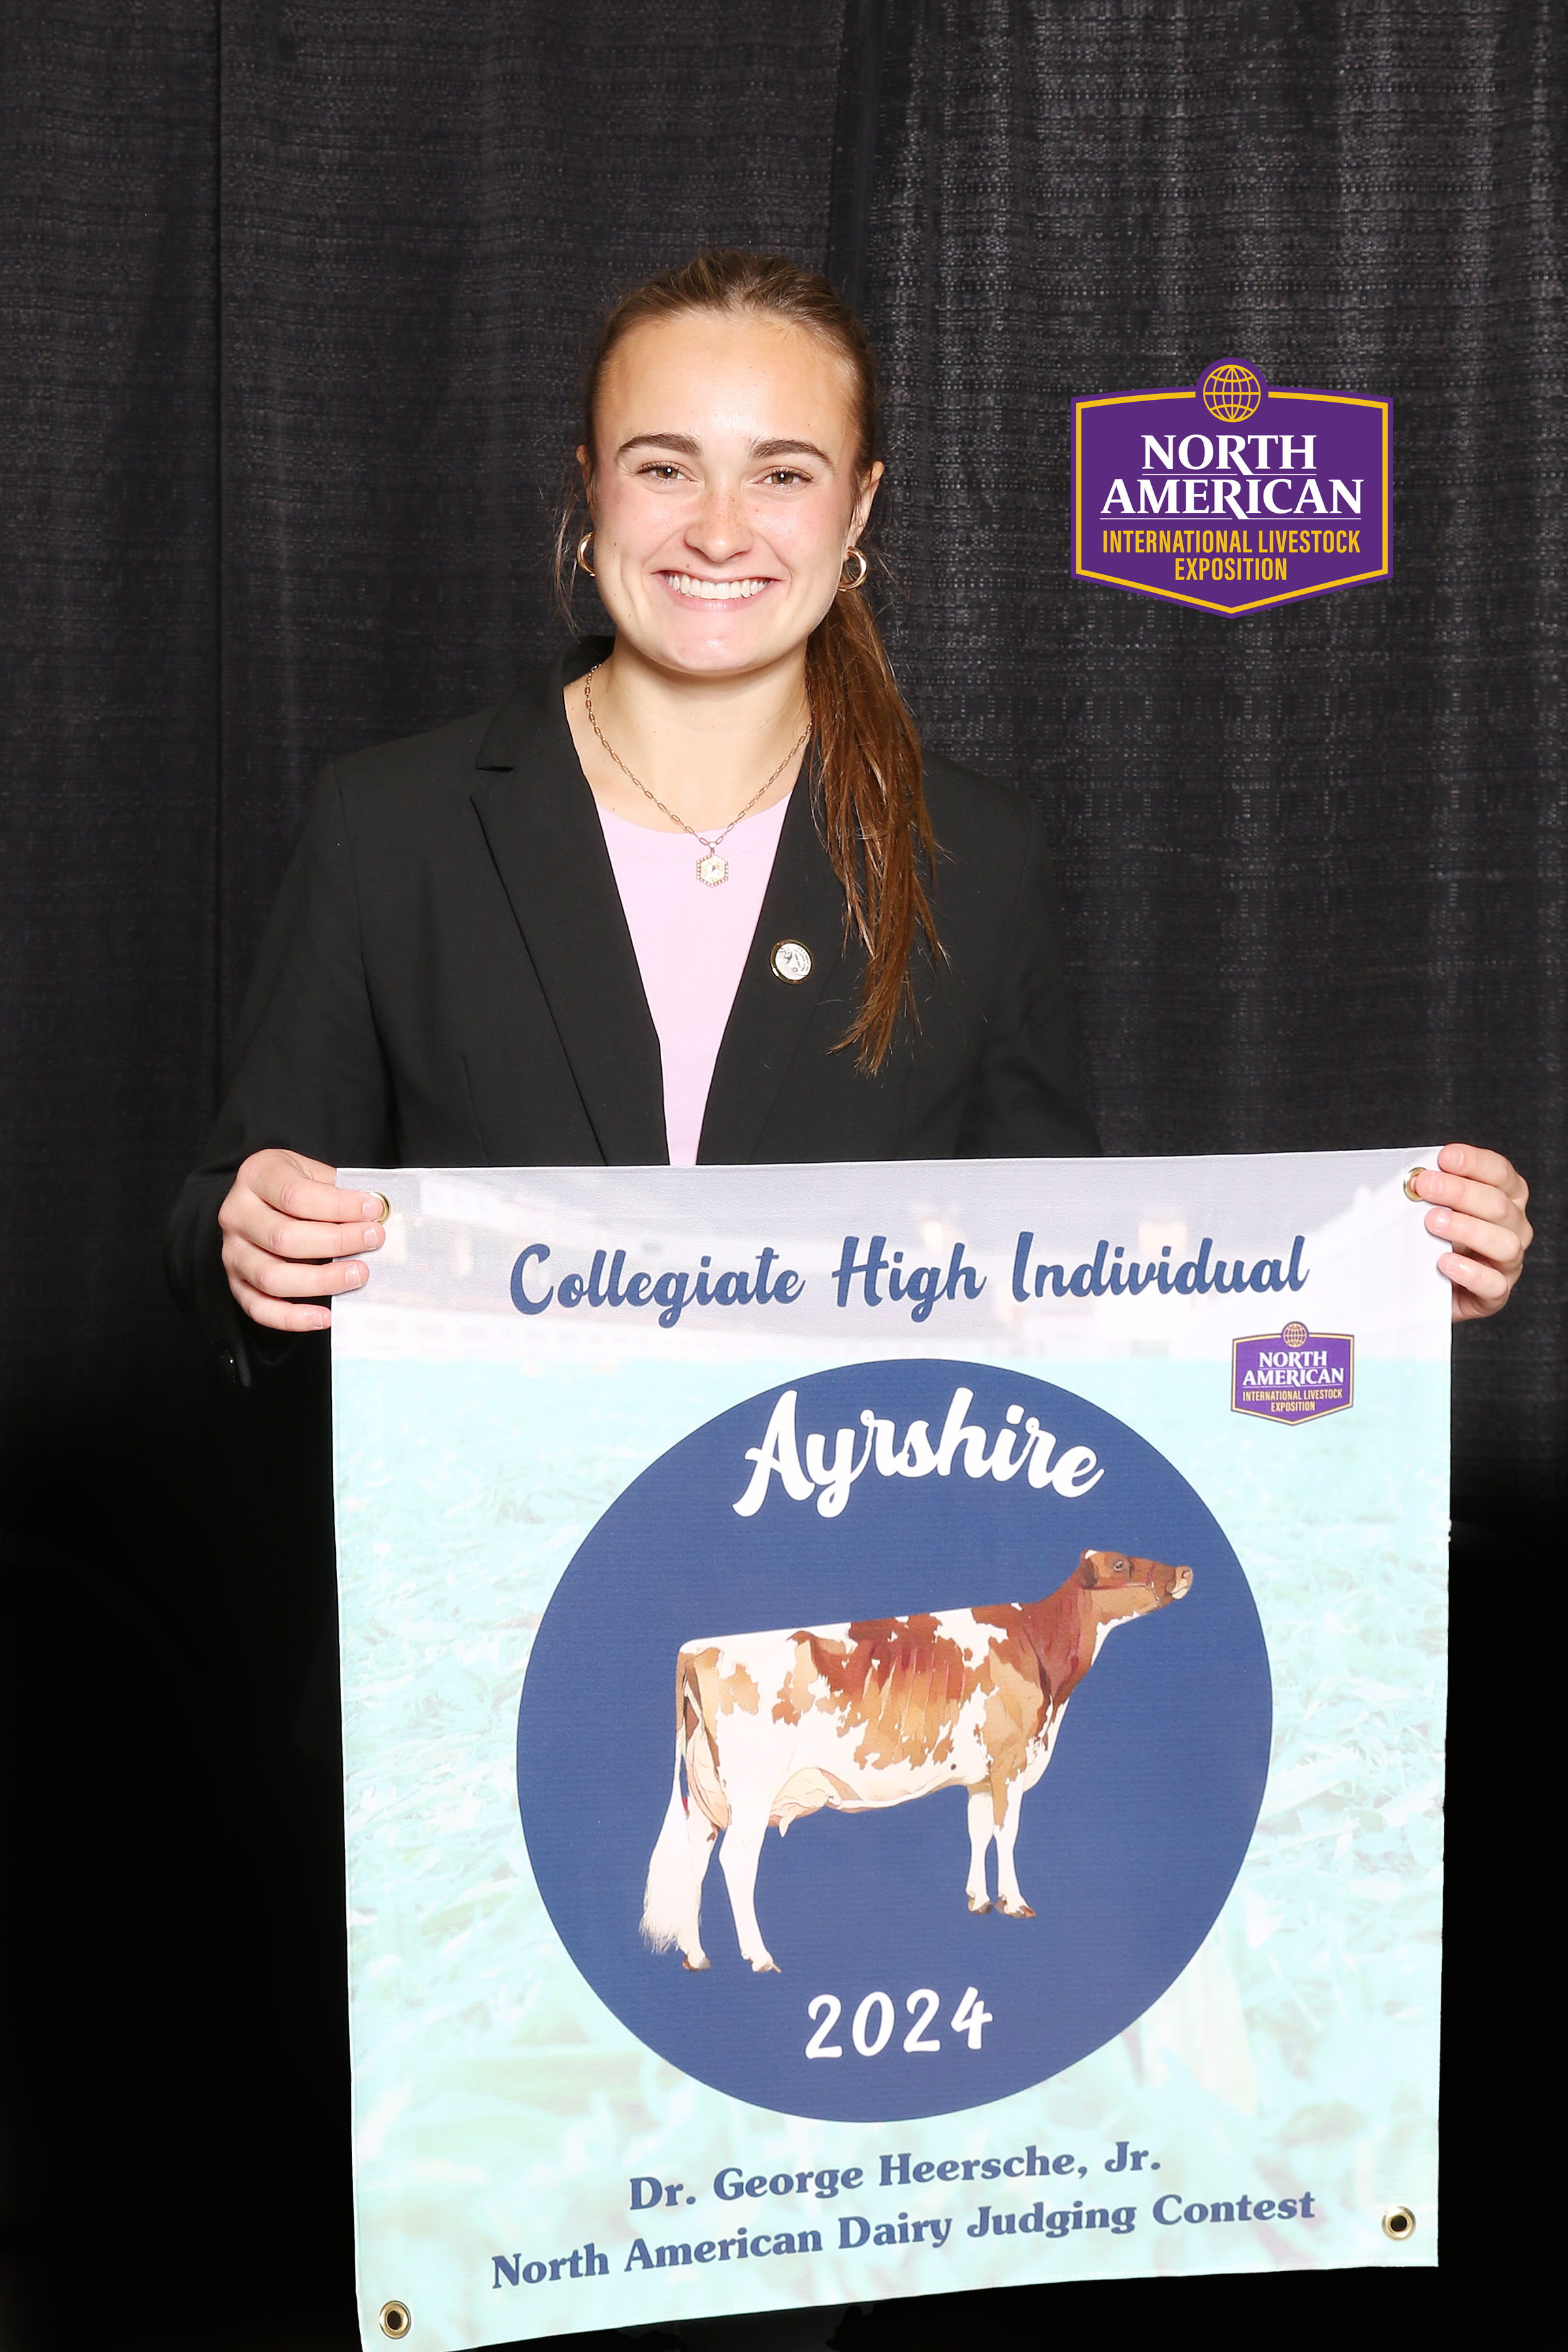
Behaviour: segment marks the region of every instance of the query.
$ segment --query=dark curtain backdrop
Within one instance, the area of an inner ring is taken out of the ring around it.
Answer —
[[[1456,1485],[1469,1515],[1542,1526],[1568,1451],[1563,1326],[1563,109],[1568,16],[1555,0],[1240,0],[1196,9],[1150,0],[777,0],[769,9],[531,0],[0,0],[0,431],[4,1293],[0,1465],[11,1737],[28,1929],[8,1942],[12,2004],[35,2021],[9,2063],[35,2231],[68,2274],[79,2214],[51,2187],[95,2167],[92,2226],[132,2328],[151,2297],[166,2344],[223,2303],[234,2341],[275,2342],[255,2297],[338,2294],[345,2220],[334,2018],[319,1968],[341,1931],[327,1747],[311,1738],[309,1664],[331,1600],[322,1497],[290,1479],[304,1419],[325,1409],[319,1350],[248,1402],[218,1390],[162,1290],[160,1224],[214,1109],[238,994],[314,771],[326,756],[484,704],[558,639],[545,560],[588,338],[615,293],[705,241],[770,246],[829,268],[867,313],[888,377],[884,624],[929,739],[1038,796],[1057,845],[1096,1116],[1113,1152],[1351,1146],[1450,1133],[1500,1143],[1538,1186],[1540,1236],[1522,1297],[1456,1344]],[[1227,352],[1290,380],[1394,398],[1392,582],[1232,622],[1068,582],[1068,402],[1073,394],[1188,380]],[[239,1486],[249,1531],[214,1547],[213,1498]],[[268,2267],[237,2305],[230,2265],[261,2231]]]
[[[887,615],[897,666],[932,740],[1039,795],[1058,848],[1094,1106],[1107,1150],[1120,1153],[1340,1148],[1440,1136],[1505,1149],[1538,1187],[1540,1235],[1528,1284],[1505,1318],[1456,1337],[1455,1487],[1463,1496],[1561,1493],[1568,1436],[1561,1209],[1564,1174],[1564,93],[1568,14],[1555,0],[1505,5],[1087,5],[1079,0],[926,0],[873,19],[879,97],[868,196],[835,228],[886,369],[892,492],[884,539],[898,585]],[[1393,399],[1393,569],[1389,583],[1233,620],[1069,582],[1067,573],[1071,395],[1184,381],[1234,351],[1275,381],[1379,394]]]

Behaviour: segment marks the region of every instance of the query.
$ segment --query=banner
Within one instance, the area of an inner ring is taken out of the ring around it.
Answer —
[[[577,2330],[1050,2280],[1435,2262],[1449,1294],[1405,1178],[1432,1150],[1256,1158],[623,1170],[342,1172],[389,1199],[388,1237],[366,1291],[336,1303],[332,1335],[359,2278],[363,2340],[447,2351]]]

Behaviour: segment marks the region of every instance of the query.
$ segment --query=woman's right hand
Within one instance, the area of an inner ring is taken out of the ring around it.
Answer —
[[[355,1254],[371,1253],[383,1246],[384,1202],[379,1195],[337,1189],[332,1168],[281,1148],[255,1152],[243,1162],[219,1212],[223,1262],[232,1294],[245,1313],[260,1326],[294,1334],[330,1328],[330,1297],[364,1286],[370,1269]],[[296,1302],[320,1298],[321,1305]]]

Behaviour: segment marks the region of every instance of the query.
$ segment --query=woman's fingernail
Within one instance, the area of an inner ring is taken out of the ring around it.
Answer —
[[[1445,1234],[1449,1231],[1452,1221],[1448,1210],[1437,1209],[1431,1213],[1426,1222],[1428,1231],[1436,1234]]]
[[[374,1249],[381,1246],[384,1239],[384,1229],[377,1224],[365,1227],[363,1246],[368,1249]]]
[[[355,1264],[346,1269],[346,1287],[357,1287],[362,1286],[365,1278],[365,1269]]]
[[[364,1197],[362,1202],[362,1215],[365,1217],[379,1220],[389,1212],[388,1205],[381,1195],[372,1194]]]

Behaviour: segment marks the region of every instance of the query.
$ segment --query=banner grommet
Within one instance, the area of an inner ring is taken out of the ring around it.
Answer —
[[[408,2307],[400,2301],[392,2300],[383,2305],[379,2315],[379,2322],[383,2334],[394,2340],[405,2340],[410,2333],[412,2323]]]
[[[1414,1202],[1419,1202],[1422,1196],[1414,1189],[1415,1180],[1420,1174],[1428,1172],[1425,1167],[1415,1167],[1407,1171],[1403,1181],[1403,1190],[1406,1198]]]
[[[1395,2242],[1405,2242],[1414,2235],[1416,2226],[1415,2218],[1410,2209],[1401,2206],[1390,2210],[1384,2215],[1382,2226],[1385,2236]]]

